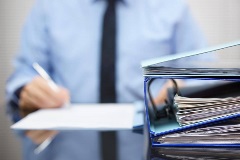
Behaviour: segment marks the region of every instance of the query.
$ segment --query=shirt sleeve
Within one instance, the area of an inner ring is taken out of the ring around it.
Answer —
[[[7,111],[16,122],[16,115],[13,115],[18,107],[15,106],[18,105],[18,96],[16,96],[16,91],[23,86],[32,80],[37,74],[31,65],[35,62],[39,63],[42,67],[48,71],[50,67],[49,62],[49,40],[47,32],[47,21],[46,10],[43,1],[39,0],[35,4],[24,26],[23,31],[21,37],[21,43],[19,52],[16,57],[14,61],[14,70],[12,74],[7,81],[6,86],[6,91]],[[14,103],[16,105],[10,105]]]

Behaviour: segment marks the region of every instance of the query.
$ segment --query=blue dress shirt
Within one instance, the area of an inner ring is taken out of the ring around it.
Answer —
[[[106,1],[82,0],[37,0],[25,24],[22,35],[20,51],[16,58],[14,72],[7,82],[7,100],[18,100],[13,94],[17,89],[32,80],[37,74],[32,67],[33,62],[39,63],[51,76],[57,84],[66,88],[70,91],[72,103],[95,103],[99,102],[99,91],[100,45],[102,26],[102,19],[106,6]],[[133,102],[139,100],[143,100],[143,80],[140,62],[143,60],[189,50],[193,50],[204,46],[205,42],[198,27],[192,18],[187,5],[183,0],[126,0],[118,2],[116,10],[117,16],[117,46],[116,79],[117,103]],[[59,133],[47,149],[38,155],[34,155],[33,151],[36,146],[26,137],[22,136],[23,154],[25,160],[35,159],[54,160],[79,159],[83,160],[88,159],[92,159],[96,160],[100,159],[98,133],[94,131],[68,131]],[[119,160],[126,160],[141,159],[141,155],[143,146],[143,137],[127,131],[122,131],[118,133],[119,145]],[[13,109],[8,108],[10,112]]]

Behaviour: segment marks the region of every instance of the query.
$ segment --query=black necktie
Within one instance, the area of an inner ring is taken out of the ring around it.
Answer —
[[[115,70],[116,48],[116,22],[115,1],[117,0],[107,0],[108,4],[104,15],[103,22],[102,38],[101,49],[101,68],[100,89],[100,102],[103,103],[115,103],[116,101],[115,75]],[[116,160],[117,158],[116,132],[101,132],[100,136],[101,138],[101,146],[102,160]]]

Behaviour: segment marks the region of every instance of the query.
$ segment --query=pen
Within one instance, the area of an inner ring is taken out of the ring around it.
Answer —
[[[43,150],[47,148],[47,147],[52,141],[54,137],[54,136],[50,137],[49,137],[41,143],[38,147],[34,149],[34,153],[37,154],[41,153]]]
[[[47,80],[47,81],[49,85],[54,91],[58,91],[59,88],[58,87],[53,81],[49,75],[47,73],[39,64],[35,62],[36,63],[33,63],[32,67],[33,65],[33,67],[37,72],[40,76],[46,80]]]
[[[46,80],[51,88],[52,89],[56,92],[60,89],[59,88],[56,84],[48,74],[39,64],[35,62],[36,63],[33,63],[32,67],[33,65],[33,67],[40,76]],[[70,102],[66,102],[62,107],[66,108],[69,107]]]
[[[32,67],[33,65],[33,67],[40,76],[46,80],[47,80],[47,81],[49,85],[53,90],[57,92],[59,89],[57,85],[55,84],[51,78],[43,68],[37,63],[33,63]],[[35,147],[34,153],[37,154],[41,153],[43,150],[47,148],[47,147],[52,141],[54,137],[55,136],[50,136],[52,137],[49,137],[45,140],[36,148]]]

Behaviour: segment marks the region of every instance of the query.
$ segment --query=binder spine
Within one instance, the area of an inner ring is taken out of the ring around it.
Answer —
[[[148,127],[149,134],[151,139],[154,137],[155,133],[151,131],[150,124],[150,119],[149,115],[150,117],[148,106],[149,108],[147,94],[147,89],[148,83],[151,78],[147,77],[145,77],[144,82],[144,95],[145,107],[146,105],[145,109],[146,117],[145,115],[147,125]]]

